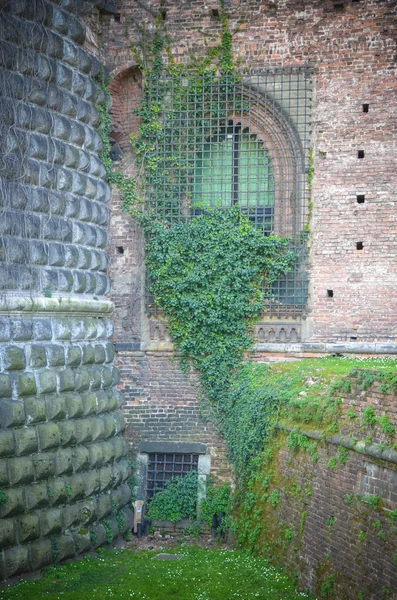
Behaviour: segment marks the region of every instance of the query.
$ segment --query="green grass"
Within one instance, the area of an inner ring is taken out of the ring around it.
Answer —
[[[147,551],[135,552],[126,550],[108,551],[96,558],[86,557],[82,560],[62,566],[45,569],[41,578],[33,581],[24,581],[11,587],[0,590],[0,600],[14,600],[19,599],[32,600],[43,598],[50,600],[91,600],[95,598],[103,599],[176,600],[247,600],[251,599],[266,600],[296,600],[310,597],[302,592],[295,592],[293,582],[279,570],[269,565],[265,559],[256,557],[245,552],[223,549],[204,549],[199,547],[183,546],[170,551],[183,554],[182,558],[172,561],[152,560],[156,553]]]

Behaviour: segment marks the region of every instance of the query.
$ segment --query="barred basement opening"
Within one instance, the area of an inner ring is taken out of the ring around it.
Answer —
[[[159,107],[158,122],[162,129],[162,136],[153,138],[152,150],[156,168],[149,173],[146,194],[146,209],[154,211],[171,224],[184,222],[211,208],[225,208],[237,205],[264,235],[275,234],[291,238],[291,246],[298,256],[295,266],[290,272],[264,291],[264,313],[276,317],[301,316],[307,304],[308,284],[306,273],[306,245],[308,210],[310,191],[307,179],[311,176],[310,123],[312,96],[311,69],[306,67],[283,68],[240,74],[219,75],[213,72],[167,75],[149,82],[149,102]],[[147,292],[146,304],[149,315],[158,315],[159,311],[151,295]]]
[[[170,479],[177,476],[185,476],[189,471],[198,471],[198,466],[199,454],[176,454],[154,453],[149,455],[147,474],[147,484],[146,495],[147,499],[152,498],[156,492],[163,490]]]

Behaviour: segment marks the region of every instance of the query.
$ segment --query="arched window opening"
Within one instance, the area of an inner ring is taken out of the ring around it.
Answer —
[[[216,73],[199,73],[190,79],[184,73],[170,76],[166,74],[150,84],[150,101],[159,104],[158,122],[162,136],[156,135],[148,142],[156,168],[151,171],[147,180],[147,210],[153,210],[171,224],[187,220],[210,208],[237,206],[264,235],[273,234],[289,238],[297,257],[295,267],[286,275],[264,290],[264,314],[275,319],[298,318],[304,314],[308,299],[306,232],[310,191],[308,181],[311,167],[310,162],[311,71],[307,66],[297,68],[271,69],[260,72],[231,75],[226,78]],[[158,309],[148,293],[147,304],[149,314],[158,316]]]

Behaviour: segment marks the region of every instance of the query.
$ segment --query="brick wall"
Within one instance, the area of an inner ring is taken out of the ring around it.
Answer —
[[[312,220],[309,315],[303,333],[305,341],[397,341],[396,323],[397,299],[395,292],[396,265],[397,215],[393,193],[397,180],[396,135],[395,122],[397,114],[396,85],[396,3],[392,0],[345,0],[342,12],[333,5],[342,3],[329,0],[261,2],[224,2],[233,39],[233,49],[244,65],[261,68],[311,63],[315,70],[315,103],[313,111],[313,145],[315,149],[315,175],[313,183],[313,216]],[[135,47],[144,40],[149,45],[160,3],[154,0],[147,3],[149,11],[131,0],[121,0],[120,5],[120,21],[104,16],[103,29],[103,45],[109,67],[118,77],[120,73],[128,74],[136,63]],[[219,10],[219,3],[185,2],[170,0],[165,3],[166,17],[165,24],[170,41],[170,50],[177,61],[186,61],[190,55],[199,55],[218,42],[222,24],[211,9]],[[135,104],[133,86],[128,76],[120,98],[126,93],[125,110]],[[366,196],[363,203],[357,203],[357,195]],[[364,150],[364,158],[358,159],[358,150]],[[357,242],[363,242],[363,250],[357,250]],[[363,104],[369,104],[368,113],[363,112]],[[333,290],[333,297],[328,296],[327,290]],[[115,112],[118,101],[116,93]]]
[[[347,380],[351,384],[341,391],[341,434],[322,436],[309,428],[306,433],[316,445],[317,461],[309,451],[288,449],[286,431],[280,430],[277,439],[272,440],[273,459],[258,470],[255,487],[256,501],[245,518],[251,519],[249,531],[260,525],[253,543],[259,552],[267,554],[274,561],[281,560],[298,578],[301,588],[310,590],[317,598],[324,597],[341,600],[397,598],[397,572],[396,565],[397,531],[395,512],[397,505],[397,453],[394,449],[397,435],[387,436],[377,423],[363,427],[361,417],[365,408],[372,406],[377,417],[387,416],[393,426],[397,426],[395,393],[382,388],[382,381],[373,372],[374,382],[358,371]],[[261,486],[262,476],[268,476],[271,482],[268,488]],[[277,490],[277,501],[271,501],[271,494]],[[356,417],[346,415],[347,411],[354,411]],[[328,581],[330,588],[325,594],[326,586]],[[270,495],[270,499],[263,495],[265,491]],[[353,440],[350,449],[348,439]]]
[[[126,423],[126,436],[130,441],[132,451],[136,453],[139,442],[199,442],[207,445],[207,454],[211,456],[211,473],[219,479],[230,478],[230,470],[227,464],[224,445],[212,423],[203,418],[197,399],[197,379],[195,375],[188,376],[181,372],[177,361],[172,353],[162,352],[118,351],[117,364],[120,370],[121,382],[120,388],[123,392],[124,400],[123,410]]]

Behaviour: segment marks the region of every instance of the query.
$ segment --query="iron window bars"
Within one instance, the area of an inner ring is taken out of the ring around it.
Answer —
[[[238,205],[256,227],[266,235],[273,233],[291,238],[291,244],[298,256],[295,268],[264,291],[264,312],[277,317],[300,316],[306,307],[308,286],[306,265],[305,225],[307,221],[309,195],[308,182],[310,147],[310,121],[312,94],[311,69],[306,66],[297,68],[283,68],[221,76],[211,71],[187,77],[183,74],[163,77],[149,82],[149,102],[159,107],[158,120],[161,135],[157,132],[148,145],[155,168],[149,171],[147,183],[147,210],[153,210],[170,223],[184,222],[211,207],[224,207]],[[155,315],[159,312],[151,296],[147,293],[148,314]]]
[[[170,479],[176,476],[183,476],[189,472],[198,470],[198,460],[199,456],[194,454],[171,454],[155,453],[149,455],[147,475],[147,488],[146,493],[147,499],[152,498],[156,492],[163,490]]]

